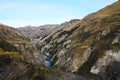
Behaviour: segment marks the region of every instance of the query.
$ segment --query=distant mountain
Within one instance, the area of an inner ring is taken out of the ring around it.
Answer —
[[[19,28],[19,30],[24,32],[24,33],[28,35],[33,39],[37,39],[45,37],[51,33],[55,31],[55,30],[58,25],[45,25],[37,27],[35,26],[28,26]]]
[[[80,20],[78,19],[73,19],[69,21],[61,24],[59,25],[55,24],[55,25],[50,24],[46,25],[38,26],[39,27],[35,26],[29,26],[18,28],[19,30],[24,32],[25,34],[29,35],[32,39],[36,39],[43,38],[49,35],[50,34],[55,32],[61,29],[66,26],[68,26],[72,24],[77,22],[78,21]]]

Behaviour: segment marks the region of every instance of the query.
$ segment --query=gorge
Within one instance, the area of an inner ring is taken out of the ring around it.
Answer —
[[[0,24],[0,80],[119,80],[120,78],[120,1],[118,1],[94,13],[90,14],[86,16],[82,19],[81,20],[77,19],[74,19],[68,22],[62,24],[52,25],[47,25],[47,27],[37,27],[36,29],[32,29],[35,27],[18,28],[14,28],[3,24]],[[51,56],[51,63],[49,68],[45,67],[45,58],[43,54]],[[29,33],[30,31],[30,34],[26,34]]]

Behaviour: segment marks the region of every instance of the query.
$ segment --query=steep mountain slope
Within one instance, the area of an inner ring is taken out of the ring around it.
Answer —
[[[42,58],[38,59],[40,58],[35,55],[39,54],[39,50],[36,49],[35,44],[34,42],[31,42],[31,39],[27,37],[27,36],[20,31],[16,29],[6,25],[0,24],[0,49],[6,52],[7,51],[11,51],[16,52],[22,55],[26,58],[26,61],[34,63],[37,63],[37,60],[40,64],[40,59]]]
[[[33,38],[31,39],[36,39],[43,38],[49,35],[50,34],[51,34],[61,29],[66,26],[73,24],[79,21],[79,19],[73,19],[67,22],[65,22],[59,25],[55,24],[54,25],[50,24],[37,27],[33,26],[29,26],[18,28],[18,29],[31,37]]]
[[[26,36],[25,34],[24,34],[20,31],[16,29],[6,25],[2,24],[0,24],[0,40],[13,41],[22,41],[20,40],[24,41],[22,40],[26,41],[30,41],[31,40],[27,37]]]
[[[34,45],[29,38],[20,31],[16,29],[6,25],[2,24],[0,24],[0,80],[35,80],[39,79],[40,80],[40,79],[44,80],[43,76],[39,73],[40,67],[38,71],[38,67],[37,69],[36,66],[32,64],[33,61],[34,63],[37,62],[33,59],[36,57],[32,54],[35,54],[37,51],[34,46]],[[36,59],[38,59],[37,57]],[[28,63],[29,61],[30,63]]]
[[[120,60],[120,3],[119,1],[102,9],[95,13],[93,13],[87,16],[83,19],[77,23],[70,25],[48,37],[38,42],[37,46],[41,51],[41,53],[49,53],[52,57],[52,62],[53,66],[64,67],[66,70],[79,73],[81,74],[85,74],[86,75],[90,73],[98,74],[102,72],[106,71],[106,69],[109,64],[110,63],[115,62],[119,62]]]

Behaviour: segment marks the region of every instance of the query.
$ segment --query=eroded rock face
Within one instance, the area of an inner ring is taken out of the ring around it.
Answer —
[[[105,51],[104,57],[103,55],[100,59],[99,57],[99,59],[96,63],[91,69],[91,72],[95,74],[99,74],[99,72],[104,72],[107,66],[108,65],[112,62],[116,62],[114,61],[119,62],[120,62],[120,51],[107,50],[109,51]]]
[[[67,70],[73,72],[81,72],[86,73],[91,72],[95,74],[98,74],[106,69],[107,65],[113,61],[118,61],[118,63],[120,59],[119,55],[120,47],[120,14],[119,16],[120,11],[120,7],[118,7],[120,4],[120,2],[117,2],[97,12],[87,16],[83,19],[80,21],[69,26],[65,27],[61,30],[53,34],[46,38],[45,38],[38,42],[37,46],[40,51],[45,52],[49,52],[52,57],[52,62],[53,66],[57,66],[63,68],[63,67]],[[114,7],[114,11],[113,9]]]
[[[72,65],[70,66],[70,70],[73,72],[79,71],[77,70],[88,60],[88,56],[89,58],[92,51],[89,47],[88,49],[85,49],[87,50],[83,53],[84,54],[79,57],[80,58],[73,59]]]

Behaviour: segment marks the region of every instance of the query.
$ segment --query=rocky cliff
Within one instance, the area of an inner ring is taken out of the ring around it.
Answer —
[[[120,2],[117,2],[113,4],[106,7],[102,9],[97,12],[90,14],[84,18],[80,21],[76,23],[65,27],[61,30],[42,40],[38,42],[37,46],[41,51],[41,53],[45,52],[50,54],[52,57],[52,62],[53,66],[57,66],[66,69],[66,71],[76,72],[80,74],[87,74],[89,73],[98,74],[105,71],[107,66],[111,63],[114,62],[119,62],[120,60]]]

